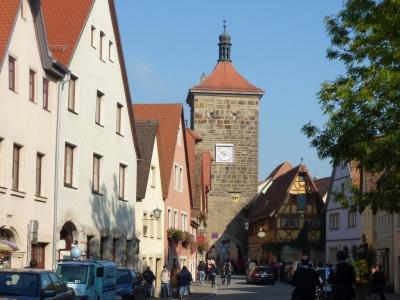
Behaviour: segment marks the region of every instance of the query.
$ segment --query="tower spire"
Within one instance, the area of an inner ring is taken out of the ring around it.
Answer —
[[[231,53],[231,39],[230,35],[226,32],[226,20],[223,20],[223,26],[224,30],[222,34],[219,37],[219,57],[218,61],[231,61],[230,55]]]

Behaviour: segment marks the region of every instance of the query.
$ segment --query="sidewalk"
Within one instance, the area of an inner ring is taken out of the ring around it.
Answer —
[[[216,288],[212,288],[210,282],[206,282],[205,284],[201,284],[198,280],[192,284],[190,288],[191,292],[191,294],[189,298],[191,300],[204,300],[213,298],[216,294],[217,290]]]

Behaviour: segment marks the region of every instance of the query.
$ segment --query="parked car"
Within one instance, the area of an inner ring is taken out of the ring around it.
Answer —
[[[0,299],[20,299],[39,300],[43,299],[56,300],[75,300],[75,294],[73,289],[67,287],[63,280],[54,273],[50,271],[30,269],[5,269],[0,271]]]
[[[131,300],[136,299],[134,300],[146,299],[146,290],[143,285],[143,280],[139,273],[132,269],[121,267],[117,268],[116,283],[116,294],[121,297],[122,300]]]
[[[248,282],[253,283],[270,283],[274,284],[276,276],[275,277],[275,272],[271,266],[269,265],[265,265],[261,266],[256,266],[251,270],[250,271],[248,277]]]

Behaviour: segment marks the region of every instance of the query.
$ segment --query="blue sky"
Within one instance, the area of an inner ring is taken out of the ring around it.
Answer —
[[[222,30],[222,20],[227,20],[227,30],[232,38],[232,60],[237,70],[252,83],[266,91],[260,105],[260,127],[259,176],[262,180],[279,164],[286,160],[295,165],[299,164],[302,156],[313,176],[320,177],[330,176],[331,168],[328,161],[319,161],[315,149],[309,147],[309,141],[300,131],[301,127],[310,120],[319,125],[324,123],[316,95],[322,82],[333,79],[344,71],[343,66],[338,63],[326,60],[326,50],[330,44],[323,21],[325,16],[334,14],[342,8],[342,1],[336,0],[323,1],[319,0],[300,1],[296,0],[205,0],[199,1],[177,0],[153,0],[139,1],[117,0],[117,11],[132,94],[134,103],[167,102],[178,102],[185,103],[188,89],[198,83],[202,72],[209,74],[213,69],[218,58],[218,37]],[[187,104],[184,117],[189,118]]]

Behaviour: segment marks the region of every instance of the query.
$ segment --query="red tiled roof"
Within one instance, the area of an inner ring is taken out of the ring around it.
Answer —
[[[6,53],[16,19],[17,14],[20,2],[19,0],[6,0],[8,1],[1,0],[0,3],[0,70]]]
[[[183,108],[181,104],[132,104],[135,119],[139,121],[152,120],[156,120],[159,124],[157,137],[158,139],[158,143],[160,162],[160,168],[162,185],[163,195],[164,199],[167,195],[172,169],[178,130],[181,119],[182,118]]]
[[[243,77],[238,73],[231,62],[227,61],[219,61],[216,66],[212,73],[203,80],[200,84],[195,86],[191,88],[191,91],[229,91],[247,93],[251,93],[262,94],[265,92],[250,83]]]
[[[322,199],[328,192],[330,187],[331,181],[331,177],[326,177],[320,179],[314,180],[314,182],[321,197]]]
[[[54,57],[59,61],[66,66],[69,66],[73,54],[81,35],[94,2],[94,0],[42,0],[41,3],[49,47]]]

